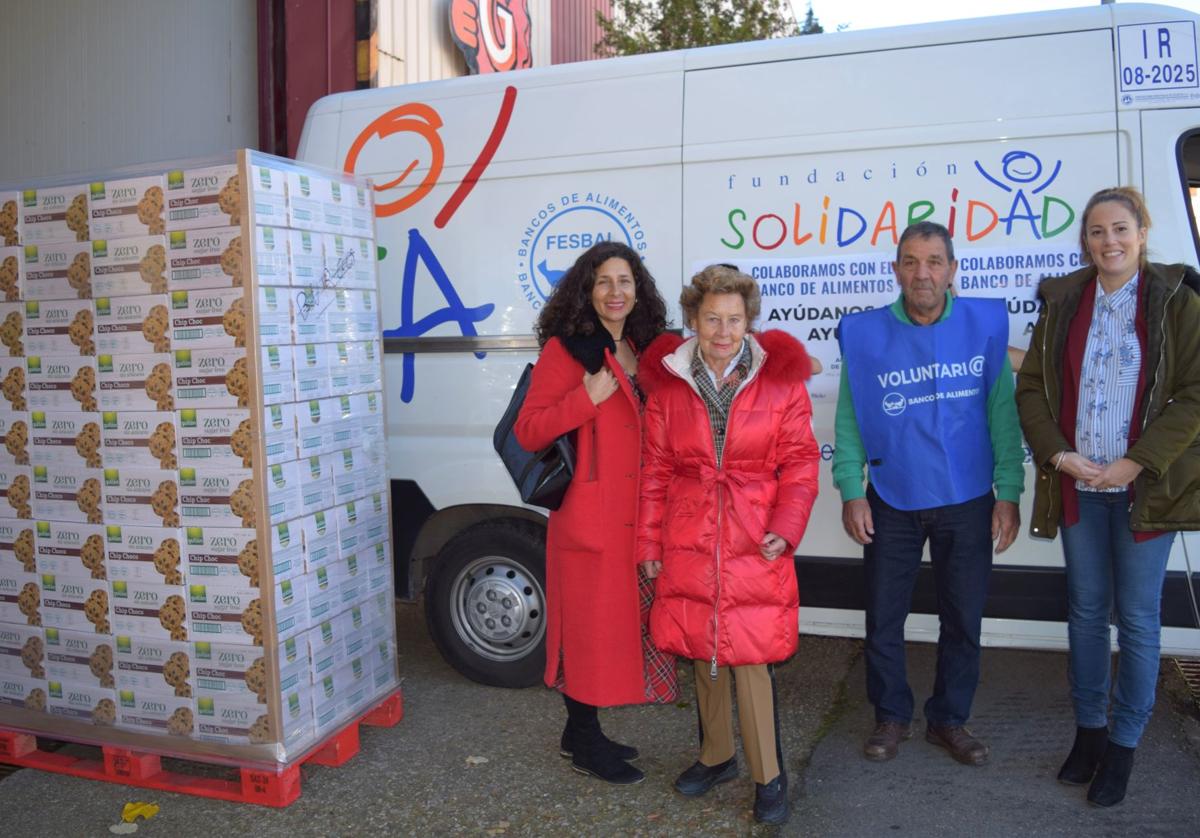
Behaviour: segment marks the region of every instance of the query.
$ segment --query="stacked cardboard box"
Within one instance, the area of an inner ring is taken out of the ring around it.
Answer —
[[[74,186],[0,193],[0,555],[0,725],[11,711],[21,727],[53,727],[49,715],[104,729],[124,730],[183,754],[194,746],[287,761],[397,686],[378,291],[370,188],[343,176],[305,170],[291,162],[243,151],[236,162],[177,169]]]

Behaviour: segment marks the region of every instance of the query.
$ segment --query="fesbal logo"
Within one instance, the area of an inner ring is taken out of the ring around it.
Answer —
[[[605,193],[587,191],[564,193],[547,201],[530,214],[522,230],[517,251],[517,279],[522,295],[535,310],[540,309],[578,257],[592,246],[603,241],[614,241],[626,244],[644,258],[649,242],[640,215],[619,197]]]

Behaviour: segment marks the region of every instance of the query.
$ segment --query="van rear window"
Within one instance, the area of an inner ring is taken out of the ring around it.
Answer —
[[[1193,242],[1197,257],[1197,262],[1200,263],[1200,131],[1192,131],[1181,136],[1178,146],[1180,171],[1187,195]]]

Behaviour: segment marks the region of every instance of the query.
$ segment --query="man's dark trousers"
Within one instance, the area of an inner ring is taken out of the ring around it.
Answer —
[[[958,504],[917,511],[898,510],[882,500],[871,485],[866,489],[874,526],[873,543],[864,546],[864,566],[866,581],[866,664],[868,697],[876,709],[876,720],[908,723],[913,719],[914,699],[906,677],[904,629],[925,544],[929,540],[940,624],[934,692],[924,706],[925,722],[939,726],[960,726],[966,724],[979,678],[981,623],[992,562],[991,519],[995,501],[992,493]]]

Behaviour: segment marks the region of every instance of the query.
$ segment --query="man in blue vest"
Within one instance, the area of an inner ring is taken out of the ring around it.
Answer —
[[[844,316],[838,330],[844,366],[836,415],[833,474],[843,499],[843,524],[849,536],[863,546],[866,583],[866,663],[868,696],[875,708],[876,726],[864,745],[864,756],[877,762],[894,758],[902,741],[911,737],[914,698],[906,678],[904,629],[925,543],[929,541],[940,623],[934,691],[924,706],[927,741],[945,748],[959,763],[986,764],[990,750],[965,727],[979,678],[981,624],[994,547],[997,554],[1011,545],[1019,528],[1019,498],[1024,485],[1024,451],[1014,399],[1012,368],[1007,356],[1008,327],[1004,300],[955,298],[950,291],[957,265],[949,232],[943,225],[924,221],[909,226],[901,236],[893,269],[902,294],[891,306]]]

